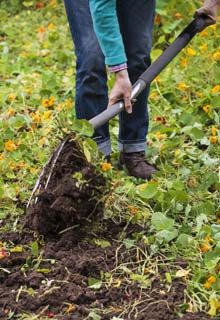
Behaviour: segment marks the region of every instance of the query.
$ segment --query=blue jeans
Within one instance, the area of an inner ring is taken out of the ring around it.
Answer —
[[[90,119],[106,109],[108,102],[107,73],[103,54],[101,50],[94,31],[89,6],[89,0],[64,0],[71,32],[75,47],[76,61],[76,92],[75,99],[76,117],[79,119]],[[152,32],[155,8],[155,0],[117,0],[117,13],[121,32],[128,61],[128,71],[131,82],[134,83],[150,64],[150,55],[152,40]],[[147,101],[149,90],[148,86],[138,98],[133,108],[133,113],[129,114],[124,111],[119,115],[119,150],[128,153],[132,152],[145,151],[146,147],[146,137],[148,130],[149,119],[148,116]],[[111,153],[111,147],[108,124],[106,124],[95,130],[94,138],[98,145],[100,150],[107,156]]]

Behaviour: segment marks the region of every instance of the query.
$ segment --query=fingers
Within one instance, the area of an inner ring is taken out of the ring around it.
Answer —
[[[124,96],[124,101],[125,109],[127,112],[127,113],[131,114],[132,112],[132,105],[130,97],[130,93],[129,95],[127,94],[125,95]]]

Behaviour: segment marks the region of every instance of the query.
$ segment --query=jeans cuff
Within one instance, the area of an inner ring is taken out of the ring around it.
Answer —
[[[131,153],[136,152],[146,151],[146,142],[135,143],[127,144],[122,144],[120,141],[118,144],[119,151],[127,153]]]
[[[107,140],[103,142],[99,143],[101,142],[97,142],[98,147],[99,151],[103,153],[105,156],[109,156],[111,153],[112,152],[111,143],[110,139],[108,140]]]

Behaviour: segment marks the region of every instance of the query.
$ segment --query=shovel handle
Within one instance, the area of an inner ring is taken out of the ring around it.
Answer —
[[[142,74],[132,88],[131,99],[136,98],[155,78],[172,60],[191,40],[195,35],[203,30],[206,26],[206,16],[198,16],[188,25],[176,39],[158,58],[155,62],[151,64],[149,68]],[[106,123],[111,119],[124,110],[124,101],[120,101],[113,105],[95,117],[89,120],[90,124],[96,129]]]

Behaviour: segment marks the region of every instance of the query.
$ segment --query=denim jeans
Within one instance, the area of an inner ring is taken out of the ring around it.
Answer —
[[[90,119],[106,109],[108,102],[107,73],[103,55],[93,28],[92,20],[89,7],[89,0],[64,0],[66,11],[75,48],[76,60],[76,92],[75,99],[76,117],[79,119]],[[150,64],[150,55],[152,40],[152,32],[155,8],[155,0],[116,0],[117,4],[117,13],[121,32],[128,61],[128,71],[131,82],[134,83]],[[140,95],[133,107],[133,113],[129,114],[124,111],[119,115],[119,150],[128,153],[132,152],[145,151],[146,147],[146,137],[148,130],[149,119],[148,116],[147,101],[149,90],[149,86]],[[109,131],[109,126],[106,124],[95,130],[94,138],[98,145],[100,150],[107,156],[111,153],[111,147]]]

